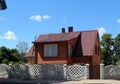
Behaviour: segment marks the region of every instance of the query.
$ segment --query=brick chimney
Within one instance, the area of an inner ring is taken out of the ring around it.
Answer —
[[[68,32],[73,32],[73,26],[69,26],[68,28]]]
[[[62,28],[62,33],[65,33],[65,28]]]

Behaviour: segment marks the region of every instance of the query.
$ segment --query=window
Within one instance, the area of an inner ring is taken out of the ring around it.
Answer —
[[[71,57],[72,55],[72,45],[70,44],[68,44],[68,57]]]
[[[100,48],[96,46],[95,47],[95,55],[99,55],[100,53]]]
[[[44,44],[44,57],[57,57],[58,55],[58,45],[56,44]]]

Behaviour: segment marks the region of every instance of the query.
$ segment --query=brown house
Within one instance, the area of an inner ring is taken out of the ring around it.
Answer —
[[[66,65],[77,63],[86,63],[90,64],[90,73],[91,71],[90,77],[93,78],[99,78],[99,71],[95,71],[99,69],[100,59],[101,59],[100,46],[98,31],[97,30],[85,31],[77,32],[73,32],[73,27],[68,27],[68,33],[67,31],[66,33],[64,28],[62,28],[62,33],[48,34],[44,34],[39,36],[37,40],[34,43],[34,48],[32,47],[27,55],[29,60],[32,59],[34,59],[34,63],[37,64],[68,64]],[[34,53],[31,55],[29,54]],[[33,57],[35,58],[32,58]]]

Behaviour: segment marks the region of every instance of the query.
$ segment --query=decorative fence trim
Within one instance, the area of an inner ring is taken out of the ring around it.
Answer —
[[[42,64],[26,65],[10,65],[0,64],[0,78],[9,78],[24,79],[33,79],[48,80],[73,80],[88,79],[89,77],[89,64],[84,65],[76,64],[68,66],[65,64]]]

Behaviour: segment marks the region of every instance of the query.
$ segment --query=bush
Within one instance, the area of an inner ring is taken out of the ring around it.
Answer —
[[[118,65],[119,67],[120,63],[120,61],[119,59],[116,63],[116,65]]]

